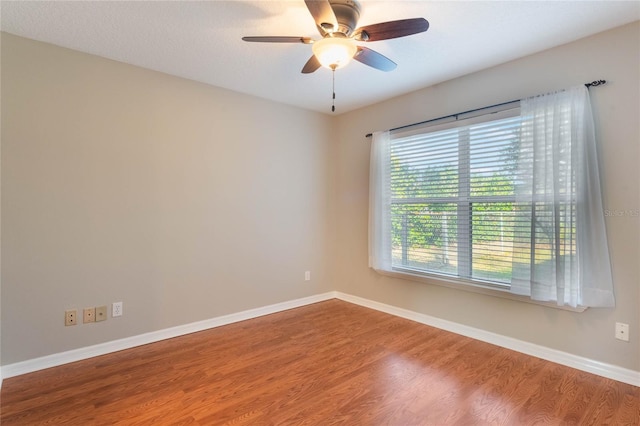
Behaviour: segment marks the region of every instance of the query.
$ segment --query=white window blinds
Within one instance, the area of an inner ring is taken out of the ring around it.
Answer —
[[[484,281],[499,286],[509,285],[511,276],[511,256],[514,232],[514,172],[519,138],[520,120],[518,108],[503,112],[407,132],[397,132],[390,139],[390,191],[392,268]]]

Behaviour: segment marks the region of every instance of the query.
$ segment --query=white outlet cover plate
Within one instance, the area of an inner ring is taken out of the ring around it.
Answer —
[[[123,315],[123,302],[114,302],[112,305],[112,317],[118,317]]]
[[[628,324],[620,323],[616,323],[615,331],[615,335],[616,339],[622,340],[625,341],[629,341],[629,326]]]

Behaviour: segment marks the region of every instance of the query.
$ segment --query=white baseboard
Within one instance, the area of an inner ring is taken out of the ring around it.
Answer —
[[[475,339],[563,365],[611,379],[640,387],[640,372],[601,362],[578,356],[494,333],[423,314],[336,291],[336,298],[345,301],[397,316]]]
[[[2,378],[7,378],[97,356],[192,333],[287,310],[335,298],[441,329],[567,366],[625,383],[640,387],[640,372],[593,360],[468,326],[363,298],[335,291],[321,294],[244,311],[219,317],[109,342],[7,365],[0,367],[0,388]]]
[[[210,319],[178,326],[99,344],[24,361],[6,365],[2,367],[2,378],[8,378],[89,358],[139,346],[204,330],[254,318],[287,310],[335,298],[335,291],[293,300],[244,311]]]

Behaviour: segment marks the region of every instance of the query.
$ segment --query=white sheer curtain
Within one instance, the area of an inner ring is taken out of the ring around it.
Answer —
[[[605,307],[615,306],[612,278],[603,211],[594,127],[587,87],[581,86],[572,89],[521,100],[522,125],[516,183],[516,214],[517,222],[513,256],[512,292],[529,296],[536,301],[556,301],[558,305]]]
[[[391,211],[390,166],[390,140],[388,131],[376,132],[372,135],[372,141],[370,161],[369,215],[369,267],[378,270],[391,270],[391,253],[389,249],[391,245],[391,223],[390,219]]]

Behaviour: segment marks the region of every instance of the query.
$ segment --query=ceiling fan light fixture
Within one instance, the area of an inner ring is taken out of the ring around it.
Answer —
[[[357,50],[357,46],[353,40],[348,38],[334,37],[327,37],[313,43],[312,50],[314,54],[322,66],[331,69],[336,69],[341,68],[348,64],[355,54]]]

